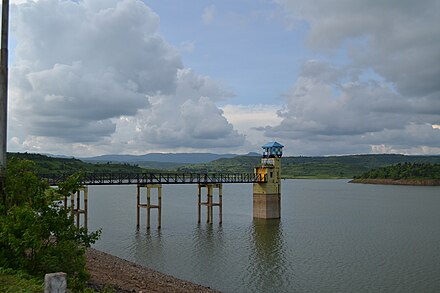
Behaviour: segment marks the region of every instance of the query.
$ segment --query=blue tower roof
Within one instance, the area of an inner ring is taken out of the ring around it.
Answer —
[[[261,147],[264,149],[263,154],[263,158],[273,158],[278,157],[276,158],[281,158],[282,154],[282,148],[285,147],[277,142],[270,142]]]
[[[266,148],[279,147],[283,148],[284,146],[277,142],[270,142],[268,143],[263,146],[262,147],[262,148]]]

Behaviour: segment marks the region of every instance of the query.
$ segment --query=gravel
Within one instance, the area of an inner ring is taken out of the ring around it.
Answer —
[[[206,287],[172,277],[153,270],[122,259],[94,249],[90,248],[86,251],[87,263],[87,268],[91,276],[88,285],[92,288],[98,290],[105,288],[112,288],[117,292],[208,292],[219,292]]]

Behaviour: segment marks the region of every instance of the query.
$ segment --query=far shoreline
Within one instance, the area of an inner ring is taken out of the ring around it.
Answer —
[[[369,178],[370,179],[354,179],[348,182],[350,183],[369,184],[391,185],[398,185],[419,186],[440,186],[440,180],[438,179],[383,179],[377,178],[373,179]]]

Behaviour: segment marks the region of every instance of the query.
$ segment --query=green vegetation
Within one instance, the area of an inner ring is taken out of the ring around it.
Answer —
[[[260,164],[261,158],[254,156],[239,156],[232,158],[223,158],[207,163],[182,165],[177,163],[161,162],[141,161],[134,163],[137,165],[106,163],[86,163],[78,159],[54,158],[43,155],[35,154],[29,154],[12,153],[8,156],[35,161],[37,173],[55,173],[59,172],[70,173],[81,171],[88,172],[155,172],[159,173],[174,172],[212,173],[252,173],[254,167]],[[440,156],[410,156],[391,154],[384,154],[380,155],[359,155],[337,156],[315,157],[282,157],[282,178],[352,178],[360,175],[372,169],[398,164],[411,163],[423,163],[440,164]]]
[[[107,163],[94,164],[92,163],[86,163],[80,160],[72,158],[55,158],[40,154],[20,153],[8,153],[8,159],[14,158],[33,161],[35,164],[35,172],[42,174],[47,174],[61,172],[71,174],[81,171],[86,172],[101,172],[105,173],[112,172],[144,172],[146,170],[136,165],[131,165],[127,163],[123,164]]]
[[[43,281],[35,278],[21,271],[15,271],[11,269],[4,269],[0,268],[0,292],[10,293],[21,292],[44,292],[44,286]]]
[[[10,158],[8,162],[6,178],[6,197],[1,197],[0,208],[0,267],[4,269],[10,269],[23,272],[39,279],[43,279],[45,273],[60,272],[68,273],[68,286],[75,291],[83,290],[88,276],[85,267],[85,249],[98,239],[100,232],[88,233],[85,228],[77,228],[69,214],[67,209],[60,205],[60,200],[69,194],[78,190],[78,176],[73,176],[56,189],[49,187],[46,182],[40,180],[36,175],[36,164],[29,161]],[[7,277],[3,274],[3,280],[13,280],[14,276]]]
[[[374,169],[364,173],[359,176],[355,177],[355,179],[391,179],[395,180],[410,179],[440,179],[440,164],[418,163],[406,163],[400,164]]]
[[[223,158],[207,163],[186,165],[177,168],[177,171],[184,172],[188,172],[199,173],[197,172],[206,173],[253,173],[253,168],[259,164],[262,159],[258,157],[242,156],[238,156],[233,158]]]
[[[282,157],[282,178],[352,178],[360,175],[372,169],[400,163],[435,163],[440,164],[440,156],[418,156],[390,155],[387,154],[383,155],[361,155],[339,156],[317,157]],[[253,168],[260,163],[261,158],[257,157],[243,156],[239,156],[233,158],[216,160],[209,163],[189,165],[180,167],[176,170],[188,172],[228,172],[232,173],[247,172],[253,172]]]

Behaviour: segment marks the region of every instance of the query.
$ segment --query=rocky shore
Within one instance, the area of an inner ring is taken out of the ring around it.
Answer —
[[[440,186],[440,180],[430,179],[402,179],[398,180],[390,179],[354,179],[348,182],[353,183],[372,184],[393,185],[405,185],[424,186]]]
[[[97,250],[90,248],[86,251],[87,263],[87,268],[91,275],[89,283],[89,287],[99,290],[106,288],[111,288],[118,292],[124,293],[127,292],[219,292],[206,287],[172,277],[153,270],[119,258]]]

